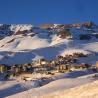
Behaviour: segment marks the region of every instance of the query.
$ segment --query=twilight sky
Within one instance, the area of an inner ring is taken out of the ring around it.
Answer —
[[[43,23],[66,23],[64,24],[71,23],[76,23],[88,21],[92,21],[98,24],[98,0],[0,0],[0,23],[12,23],[16,24],[21,23],[21,24],[28,23],[37,25]]]

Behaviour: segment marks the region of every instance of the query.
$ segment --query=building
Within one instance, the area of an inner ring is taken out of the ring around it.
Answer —
[[[2,73],[6,71],[7,70],[7,66],[2,64],[0,64],[0,73]]]
[[[96,61],[96,68],[98,71],[98,61]]]

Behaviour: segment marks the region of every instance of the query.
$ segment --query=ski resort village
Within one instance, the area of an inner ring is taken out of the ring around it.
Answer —
[[[91,21],[87,22],[86,22],[71,24],[40,24],[39,26],[35,26],[30,24],[0,24],[0,98],[98,98],[98,25]]]

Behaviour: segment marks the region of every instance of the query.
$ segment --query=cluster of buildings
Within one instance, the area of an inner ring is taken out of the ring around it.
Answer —
[[[0,73],[7,72],[9,72],[13,74],[14,75],[23,73],[28,72],[28,73],[39,72],[41,73],[50,71],[54,70],[58,70],[60,72],[73,71],[71,70],[79,69],[88,68],[92,66],[89,64],[81,63],[83,64],[77,64],[78,57],[83,57],[87,56],[81,53],[74,53],[74,55],[66,55],[65,57],[61,56],[56,57],[54,60],[50,61],[48,61],[44,59],[40,59],[36,61],[34,61],[31,63],[22,64],[18,64],[10,65],[0,64]],[[96,63],[97,67],[98,69],[98,63]]]

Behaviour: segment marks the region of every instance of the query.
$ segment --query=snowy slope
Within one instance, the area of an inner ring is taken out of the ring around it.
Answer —
[[[65,73],[58,75],[54,76],[55,81],[53,81],[41,87],[35,88],[33,88],[29,90],[19,93],[15,94],[10,96],[10,95],[5,98],[40,98],[38,97],[45,98],[66,98],[64,97],[69,98],[73,98],[72,94],[73,95],[74,95],[74,97],[76,96],[76,98],[82,98],[80,97],[79,96],[79,92],[81,92],[81,96],[84,96],[83,89],[86,90],[87,94],[85,93],[85,97],[86,95],[87,97],[88,98],[88,97],[90,93],[88,92],[90,91],[85,89],[90,89],[89,88],[90,84],[93,84],[93,81],[97,80],[98,79],[98,78],[88,77],[88,75],[86,75],[91,73],[84,71],[78,71],[73,73],[76,73],[74,74],[69,73],[67,74],[63,74]],[[84,89],[86,86],[85,86],[86,83],[87,87],[88,88]],[[76,93],[75,94],[73,93],[77,91],[77,96]],[[83,72],[85,77],[81,76],[83,75]],[[98,81],[95,83],[97,83],[96,85],[97,87]],[[98,89],[95,87],[94,85],[94,89]],[[96,92],[92,92],[93,95]],[[78,91],[81,90],[81,87],[82,89],[83,87],[82,91]],[[77,78],[72,78],[73,76]],[[68,77],[66,76],[71,75]],[[59,78],[56,77],[61,77]],[[68,92],[70,93],[67,93]],[[98,98],[98,95],[97,96]]]
[[[81,86],[77,87],[67,90],[66,90],[63,92],[58,92],[47,96],[43,96],[39,98],[98,98],[98,81],[94,81],[96,82],[86,84]],[[37,98],[36,96],[35,98]]]

